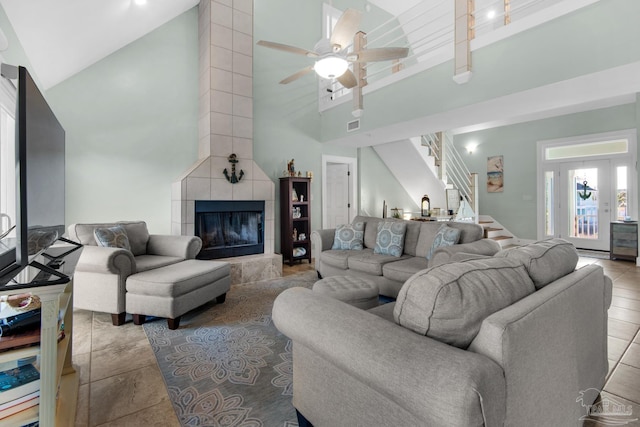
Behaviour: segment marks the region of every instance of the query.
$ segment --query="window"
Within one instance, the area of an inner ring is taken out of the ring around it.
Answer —
[[[325,3],[323,6],[323,38],[328,39],[331,37],[331,33],[337,22],[342,14],[342,11],[332,6]]]
[[[616,169],[616,189],[615,193],[616,197],[615,201],[616,215],[616,220],[624,220],[626,216],[630,216],[630,211],[628,205],[628,190],[627,179],[628,175],[627,166],[618,166]]]
[[[628,153],[629,148],[627,139],[618,139],[620,140],[604,141],[589,143],[584,143],[547,147],[545,150],[545,160],[558,160],[607,155],[622,154]]]
[[[545,236],[552,236],[555,234],[554,227],[554,198],[554,175],[555,175],[553,171],[545,171],[545,190],[544,194],[545,212],[544,226],[545,230]]]

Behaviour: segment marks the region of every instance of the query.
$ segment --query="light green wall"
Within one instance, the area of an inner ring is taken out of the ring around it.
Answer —
[[[409,195],[390,172],[382,160],[373,148],[369,147],[358,149],[359,155],[358,162],[359,180],[361,184],[361,188],[359,196],[359,205],[361,212],[372,216],[381,217],[383,210],[383,202],[386,202],[388,208],[387,215],[392,216],[391,208],[401,208],[406,212],[418,212],[420,208],[417,201],[411,199]]]
[[[197,8],[193,8],[154,31],[50,89],[47,94],[52,107],[66,131],[67,137],[67,223],[142,219],[146,221],[152,233],[170,233],[171,213],[171,184],[196,161],[198,141],[198,23]]]
[[[454,136],[454,143],[470,170],[479,174],[479,187],[480,214],[492,216],[516,236],[523,239],[536,239],[537,189],[536,178],[537,170],[536,160],[537,156],[536,149],[537,141],[600,133],[638,127],[638,121],[636,103],[620,106],[552,118],[458,135]],[[486,188],[487,157],[504,155],[504,191],[500,193],[487,193]],[[478,143],[477,148],[472,154],[468,154],[465,147],[471,142]]]
[[[636,25],[640,12],[640,1],[608,0],[598,2],[473,52],[473,76],[467,84],[459,85],[453,82],[453,60],[371,93],[365,96],[365,113],[362,119],[360,133],[381,127],[421,117],[521,91],[640,60],[640,50],[637,45],[640,35],[640,25]],[[344,122],[351,108],[348,103],[323,113],[321,130],[323,140],[328,141],[346,136]]]

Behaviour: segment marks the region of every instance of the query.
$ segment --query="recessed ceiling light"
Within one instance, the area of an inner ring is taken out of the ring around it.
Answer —
[[[489,10],[487,14],[487,18],[489,19],[493,19],[496,15],[496,14],[495,10]]]
[[[145,5],[147,2],[147,0],[134,0],[136,5]]]

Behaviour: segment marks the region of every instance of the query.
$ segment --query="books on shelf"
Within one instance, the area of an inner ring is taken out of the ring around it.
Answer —
[[[0,372],[0,406],[16,400],[40,390],[40,375],[39,370],[31,363],[19,366]]]
[[[36,345],[40,342],[40,324],[41,320],[40,316],[41,306],[39,297],[28,293],[16,295],[0,295],[0,352],[25,346]]]
[[[37,405],[39,404],[40,397],[40,391],[38,390],[28,394],[19,398],[13,400],[4,404],[0,405],[0,420]]]

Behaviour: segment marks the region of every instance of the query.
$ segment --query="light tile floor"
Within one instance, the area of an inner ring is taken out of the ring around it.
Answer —
[[[79,398],[76,416],[76,426],[151,426],[158,427],[179,425],[153,354],[142,327],[134,325],[129,316],[125,325],[118,327],[112,326],[110,315],[77,309],[74,313],[73,340],[73,362],[80,370],[80,383]],[[601,265],[613,282],[613,299],[609,314],[609,351],[610,373],[602,394],[632,406],[636,418],[640,412],[640,293],[640,269],[630,262],[602,260],[582,257],[578,266],[594,263]],[[313,265],[303,263],[292,266],[283,265],[283,276],[313,269]]]

